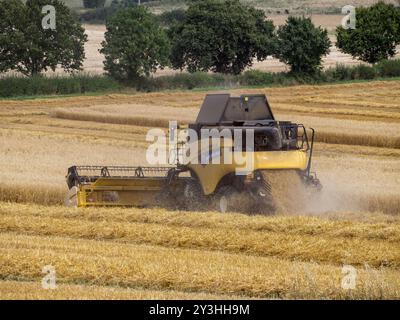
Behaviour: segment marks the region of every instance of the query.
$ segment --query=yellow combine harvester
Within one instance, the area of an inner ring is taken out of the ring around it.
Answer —
[[[303,125],[290,122],[276,121],[265,95],[243,95],[239,97],[232,97],[228,94],[211,94],[206,96],[195,123],[178,127],[173,136],[178,136],[183,130],[185,139],[178,141],[174,150],[175,162],[174,166],[145,167],[101,166],[73,166],[68,169],[67,183],[70,190],[66,200],[67,205],[83,207],[96,206],[149,206],[158,205],[197,210],[215,208],[223,211],[244,208],[249,212],[273,212],[276,208],[276,202],[273,196],[275,190],[281,189],[284,183],[289,189],[291,185],[299,186],[297,181],[273,181],[277,172],[291,172],[293,179],[297,179],[305,189],[310,186],[319,189],[321,185],[315,175],[310,173],[314,136],[314,130],[310,128],[311,138]],[[186,135],[189,131],[200,139],[192,141],[192,136]],[[204,139],[204,131],[208,134]],[[296,193],[300,190],[288,191]],[[187,157],[188,150],[192,152]]]

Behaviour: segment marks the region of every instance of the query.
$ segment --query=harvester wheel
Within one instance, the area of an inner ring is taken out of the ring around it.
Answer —
[[[202,189],[200,185],[197,181],[190,181],[188,182],[187,182],[183,190],[183,197],[182,206],[186,209],[192,211],[199,211],[207,209],[205,205],[205,198],[203,195]]]
[[[227,185],[222,187],[217,191],[213,202],[215,207],[218,211],[223,213],[228,212],[232,212],[236,211],[236,212],[245,210],[245,203],[248,197],[244,193],[240,193],[233,185]]]
[[[262,189],[269,190],[269,199],[266,197],[264,203],[271,203],[272,207],[270,208],[276,211],[286,213],[297,213],[303,211],[306,204],[306,189],[301,177],[297,171],[293,170],[262,170],[260,172],[265,183]],[[272,203],[268,200],[273,200]]]
[[[274,200],[270,193],[270,190],[264,187],[264,186],[260,186],[254,190],[250,193],[254,201],[251,207],[250,211],[251,213],[262,214],[271,214],[275,213],[276,209],[275,201]]]

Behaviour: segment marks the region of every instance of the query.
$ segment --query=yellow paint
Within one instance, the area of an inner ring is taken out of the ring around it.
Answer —
[[[256,152],[248,152],[247,154],[248,160],[252,159],[255,163],[250,171],[261,170],[288,169],[301,170],[305,170],[307,166],[307,153],[303,150],[295,150],[291,151],[278,151]],[[234,161],[236,158],[234,153],[232,164],[210,164],[206,165],[198,164],[190,164],[189,166],[196,174],[199,179],[202,186],[204,194],[208,195],[214,192],[220,180],[228,174],[234,172],[238,169],[242,171],[246,168],[243,164],[239,164]],[[241,156],[243,159],[246,153],[242,153]]]

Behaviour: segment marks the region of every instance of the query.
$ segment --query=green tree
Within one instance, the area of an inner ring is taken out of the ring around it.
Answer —
[[[170,28],[168,33],[172,43],[171,61],[174,68],[179,69],[187,68],[189,72],[204,71],[238,74],[247,67],[252,65],[254,59],[263,60],[273,52],[273,40],[274,24],[266,19],[264,12],[243,4],[238,0],[205,0],[195,2],[190,5],[182,22],[176,24]]]
[[[21,46],[24,42],[24,30],[19,27],[16,27],[16,23],[25,20],[25,5],[19,0],[2,0],[0,3],[0,72],[5,72],[16,68],[19,62],[19,58],[17,52],[21,50]]]
[[[352,55],[353,57],[369,63],[375,63],[381,60],[394,56],[396,52],[396,47],[400,42],[400,10],[391,4],[386,4],[382,1],[370,7],[364,7],[356,8],[356,29],[346,29],[341,26],[337,28],[336,32],[337,36],[337,47],[343,52]]]
[[[310,18],[302,17],[289,17],[287,20],[285,25],[279,27],[277,33],[275,57],[290,66],[293,73],[298,73],[313,74],[321,68],[322,57],[330,52],[331,43],[328,36],[327,30],[320,27],[315,27]]]
[[[170,45],[167,37],[163,29],[159,26],[157,18],[152,14],[143,6],[135,6],[119,11],[107,21],[107,30],[105,34],[105,41],[102,42],[102,48],[100,52],[105,55],[104,66],[109,75],[118,80],[136,80],[144,76],[148,76],[158,68],[163,68],[169,64],[169,59]]]
[[[82,63],[85,57],[84,50],[84,44],[87,40],[84,30],[78,21],[76,21],[68,8],[60,0],[27,0],[25,4],[20,0],[0,0],[0,72],[5,72],[11,70],[15,70],[27,76],[31,76],[50,69],[54,71],[59,65],[67,72],[81,69]],[[56,29],[43,29],[42,20],[47,14],[42,12],[42,8],[47,5],[51,5],[55,7],[56,13]]]

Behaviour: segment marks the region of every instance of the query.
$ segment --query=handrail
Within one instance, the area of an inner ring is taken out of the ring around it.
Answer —
[[[313,148],[315,135],[315,131],[314,128],[310,128],[310,129],[312,132],[311,142],[311,146],[310,150],[308,163],[306,171],[308,178],[310,175],[311,171],[311,167],[313,152]]]

